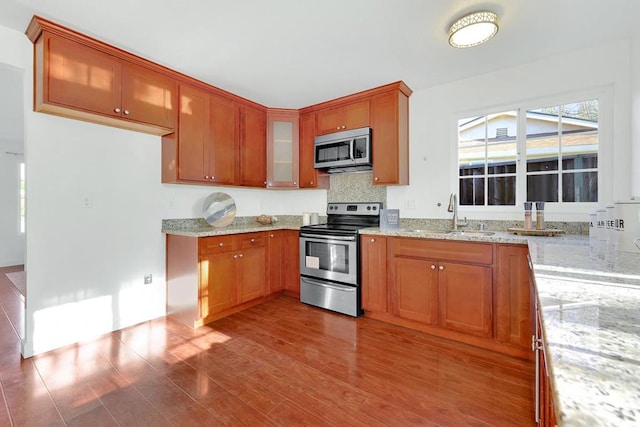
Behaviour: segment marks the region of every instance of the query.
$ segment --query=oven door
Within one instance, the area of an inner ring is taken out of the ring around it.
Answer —
[[[347,236],[316,235],[302,233],[300,235],[300,275],[305,276],[358,285],[357,235]]]

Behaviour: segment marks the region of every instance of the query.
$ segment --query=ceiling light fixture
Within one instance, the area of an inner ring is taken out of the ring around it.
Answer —
[[[480,11],[468,14],[454,22],[449,29],[449,44],[454,47],[461,48],[471,47],[485,42],[492,38],[498,31],[498,18],[497,14],[489,11]]]

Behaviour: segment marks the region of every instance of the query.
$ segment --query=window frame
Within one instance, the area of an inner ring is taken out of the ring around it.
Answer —
[[[613,119],[614,92],[612,84],[582,90],[528,99],[519,100],[509,103],[481,106],[472,110],[457,111],[451,118],[451,171],[450,190],[458,195],[459,189],[458,138],[458,127],[459,119],[477,116],[486,116],[507,111],[518,111],[517,137],[516,184],[516,205],[493,205],[483,206],[459,205],[459,214],[481,218],[502,219],[521,219],[526,195],[526,114],[520,114],[529,110],[556,105],[568,104],[596,98],[599,102],[598,165],[598,202],[545,202],[545,211],[559,220],[578,220],[584,216],[585,221],[588,213],[598,208],[612,198],[613,169],[612,164]]]

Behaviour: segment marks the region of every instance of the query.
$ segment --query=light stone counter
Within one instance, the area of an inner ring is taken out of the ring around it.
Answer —
[[[640,426],[640,254],[621,252],[603,243],[590,244],[588,236],[523,237],[499,232],[491,236],[469,234],[453,235],[442,232],[365,229],[362,234],[462,240],[520,244],[528,244],[538,295],[542,308],[543,325],[546,335],[548,360],[555,392],[559,423],[563,426]]]
[[[258,223],[251,217],[237,217],[232,224],[226,227],[217,228],[213,227],[203,220],[198,218],[190,219],[171,219],[163,220],[161,232],[168,234],[192,237],[202,237],[217,236],[285,229],[298,230],[301,225],[301,217],[293,216],[295,217],[280,217],[278,222],[273,225],[262,225]]]

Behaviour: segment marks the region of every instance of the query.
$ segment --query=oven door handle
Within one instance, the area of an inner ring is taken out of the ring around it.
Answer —
[[[353,138],[351,138],[349,142],[350,146],[350,150],[349,148],[350,154],[350,159],[353,161],[355,161],[355,139]]]
[[[345,292],[354,292],[356,291],[356,287],[352,286],[332,284],[328,284],[323,282],[321,282],[306,278],[307,277],[302,277],[301,280],[310,284],[311,284],[323,287],[340,291]]]
[[[356,236],[339,236],[315,235],[303,233],[302,234],[301,232],[300,237],[312,239],[328,240],[347,241],[354,241],[356,240]]]

